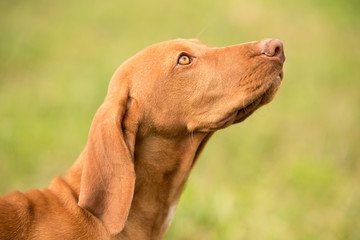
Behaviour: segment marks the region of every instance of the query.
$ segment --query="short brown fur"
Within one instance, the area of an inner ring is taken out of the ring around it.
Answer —
[[[13,192],[0,198],[0,239],[53,239],[141,239],[161,239],[167,229],[185,183],[199,155],[214,131],[242,121],[261,106],[271,101],[281,83],[284,58],[282,43],[278,40],[266,40],[220,48],[206,46],[199,41],[178,39],[153,45],[145,49],[121,65],[112,77],[105,100],[96,113],[90,129],[88,143],[75,163],[68,171],[65,178],[58,176],[51,183],[48,189],[28,191],[24,193]],[[177,64],[181,54],[190,57],[190,63],[186,65]]]

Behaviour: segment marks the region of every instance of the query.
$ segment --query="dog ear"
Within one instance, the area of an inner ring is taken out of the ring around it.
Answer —
[[[111,235],[115,235],[123,229],[127,219],[133,197],[135,184],[134,153],[135,137],[137,129],[136,117],[132,116],[136,111],[136,104],[131,103],[131,110],[129,107],[128,88],[122,88],[118,96],[114,97],[113,96],[107,97],[96,113],[91,126],[87,145],[84,152],[84,162],[81,179],[79,202],[79,206],[87,210],[101,220]],[[127,126],[123,126],[127,122]]]

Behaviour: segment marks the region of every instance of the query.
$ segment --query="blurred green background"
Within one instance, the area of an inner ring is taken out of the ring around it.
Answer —
[[[0,8],[0,194],[16,189],[23,191],[35,187],[46,187],[54,175],[63,174],[72,165],[86,143],[88,130],[93,116],[105,96],[109,79],[118,65],[141,49],[153,43],[176,38],[199,38],[207,45],[224,46],[271,37],[283,40],[287,58],[283,84],[274,101],[258,111],[245,122],[218,132],[209,143],[188,182],[172,224],[165,239],[207,239],[241,239],[360,240],[360,16],[360,1],[354,0],[335,1],[315,0],[292,1],[286,0],[264,1],[221,0],[147,1],[89,1],[1,0]]]

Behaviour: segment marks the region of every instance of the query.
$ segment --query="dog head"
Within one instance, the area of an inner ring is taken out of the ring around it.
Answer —
[[[143,50],[120,66],[113,76],[104,102],[96,113],[90,130],[88,142],[83,154],[85,160],[81,177],[79,205],[90,212],[102,221],[111,234],[117,234],[123,229],[131,206],[135,184],[134,154],[135,138],[150,135],[160,135],[168,138],[195,133],[210,134],[214,131],[242,121],[261,106],[271,101],[281,83],[283,64],[285,60],[282,43],[278,40],[271,39],[220,48],[207,46],[196,40],[184,40],[180,39],[153,45]]]

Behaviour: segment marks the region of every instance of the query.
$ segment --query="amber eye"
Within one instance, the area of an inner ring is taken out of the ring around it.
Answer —
[[[181,65],[187,65],[191,63],[190,57],[189,57],[185,55],[181,55],[178,60],[178,64]]]

